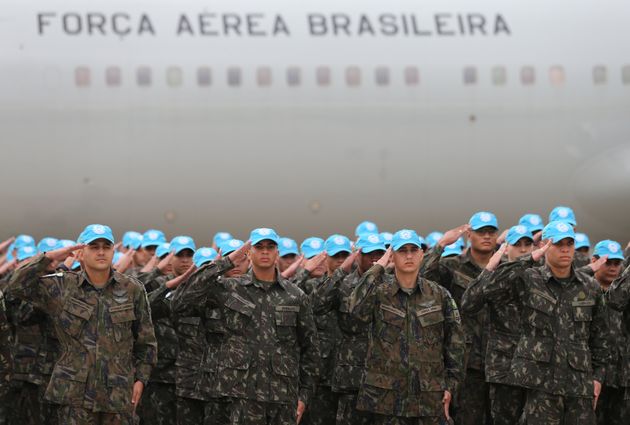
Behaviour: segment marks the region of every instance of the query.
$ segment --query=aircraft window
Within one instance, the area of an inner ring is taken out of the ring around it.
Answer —
[[[75,70],[75,82],[78,87],[85,87],[89,86],[91,81],[89,68],[85,67],[77,67]]]
[[[624,84],[626,85],[630,85],[630,65],[627,65],[623,67],[622,72],[622,79]]]
[[[521,81],[523,85],[530,85],[534,84],[535,80],[535,69],[530,66],[526,66],[521,69]]]
[[[210,68],[205,66],[204,66],[197,68],[197,84],[200,86],[207,86],[211,85],[212,80],[212,76]]]
[[[595,66],[593,69],[593,80],[594,84],[598,85],[602,85],[607,83],[608,77],[607,73],[607,69],[605,66],[599,65],[600,66]]]
[[[382,67],[377,67],[375,70],[375,78],[376,84],[380,86],[384,86],[389,85],[390,81],[390,76],[389,69],[384,66],[380,66]]]
[[[230,67],[227,71],[227,81],[229,86],[240,86],[241,84],[242,77],[241,73],[241,69],[237,67]]]
[[[492,81],[494,85],[501,86],[505,85],[507,81],[507,72],[505,67],[503,66],[495,66],[492,70]]]
[[[289,67],[287,70],[287,82],[289,86],[296,86],[300,85],[301,81],[301,73],[299,68],[297,67]]]
[[[413,66],[409,66],[404,69],[404,76],[405,82],[407,85],[414,86],[419,84],[420,77],[418,68]]]
[[[351,66],[346,69],[346,82],[348,86],[355,87],[360,85],[361,81],[361,70],[356,66]]]
[[[550,82],[555,86],[560,86],[564,84],[566,79],[565,74],[564,68],[561,66],[552,66],[550,69],[549,74]]]
[[[119,67],[112,66],[107,68],[105,74],[106,80],[106,84],[109,86],[120,86],[122,78],[121,77],[121,71]]]
[[[151,85],[151,81],[152,77],[150,68],[146,66],[142,66],[137,69],[137,84],[140,86],[147,86]]]
[[[323,66],[321,66],[316,69],[316,76],[317,84],[320,86],[329,86],[331,82],[331,72],[329,67]]]
[[[182,85],[182,79],[183,81],[182,73],[181,69],[178,67],[169,67],[166,74],[167,80],[168,85],[172,87],[178,87]]]
[[[464,83],[467,85],[473,85],[477,83],[477,69],[474,67],[467,67],[465,68],[464,69],[463,75]]]
[[[257,71],[257,84],[260,86],[270,86],[272,82],[272,73],[270,67],[260,67]]]

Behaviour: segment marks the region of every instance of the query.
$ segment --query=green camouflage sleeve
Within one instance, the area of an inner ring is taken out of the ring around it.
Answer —
[[[501,263],[493,273],[490,279],[483,287],[484,295],[486,302],[490,301],[496,304],[502,304],[514,301],[519,298],[524,286],[524,281],[523,277],[526,270],[535,265],[531,255],[527,255],[514,261]]]
[[[439,267],[439,263],[443,249],[438,243],[434,247],[429,250],[428,254],[424,256],[421,266],[420,270],[421,276],[426,277],[427,273],[431,274],[432,272],[435,273],[435,270]]]
[[[13,298],[18,298],[30,302],[37,308],[49,314],[53,314],[60,309],[60,297],[52,297],[48,286],[58,283],[57,279],[49,279],[52,282],[42,283],[39,278],[44,275],[51,262],[44,254],[39,254],[30,261],[18,268],[13,275],[7,288],[7,295]],[[56,292],[61,293],[61,288],[51,288]]]
[[[447,390],[453,394],[457,392],[464,372],[463,365],[464,365],[465,339],[459,311],[454,300],[448,291],[444,289],[443,308],[445,316],[444,351],[444,362],[446,370],[446,378]]]
[[[630,297],[630,265],[624,271],[621,276],[612,283],[605,295],[606,305],[611,308],[617,311],[623,312],[626,310]]]
[[[463,294],[461,302],[461,310],[463,313],[472,315],[481,311],[485,305],[484,289],[487,283],[491,280],[493,273],[485,269],[470,283],[470,284]]]
[[[376,263],[362,276],[358,284],[350,295],[350,308],[351,314],[359,320],[369,324],[372,320],[376,303],[376,296],[375,289],[384,272],[384,268]]]
[[[140,272],[134,277],[146,286],[148,282],[149,282],[156,279],[161,276],[164,276],[158,268],[157,267],[152,270],[148,272]]]
[[[203,308],[211,295],[212,289],[216,287],[218,277],[234,267],[229,258],[222,258],[214,262],[209,263],[196,271],[192,275],[187,281],[182,283],[173,294],[172,305],[172,311],[175,316],[185,316],[193,314],[200,314],[198,308]]]
[[[297,272],[295,274],[290,280],[291,282],[300,288],[302,288],[305,282],[309,279],[310,275],[309,271],[303,268],[299,268]]]
[[[339,286],[341,283],[348,275],[343,269],[339,268],[319,286],[311,293],[312,301],[312,307],[314,315],[323,315],[333,310],[338,305],[339,297]]]
[[[164,283],[159,288],[149,293],[148,294],[148,299],[151,311],[152,319],[154,321],[164,318],[167,318],[171,316],[170,301],[166,297],[170,292],[169,287],[168,289]]]
[[[603,294],[599,294],[596,299],[595,309],[591,325],[591,329],[589,341],[589,345],[592,355],[593,378],[603,384],[606,374],[606,366],[610,360],[609,331],[607,324],[606,306]]]
[[[298,316],[298,324],[297,331],[298,341],[300,345],[299,388],[299,399],[308,405],[315,390],[320,371],[320,353],[317,335],[317,330],[312,311],[308,298],[305,294],[302,299]]]
[[[145,289],[138,284],[135,302],[135,314],[136,318],[132,326],[134,337],[134,344],[133,348],[135,372],[135,380],[143,382],[146,386],[153,366],[157,363],[157,343],[154,331],[148,299]]]

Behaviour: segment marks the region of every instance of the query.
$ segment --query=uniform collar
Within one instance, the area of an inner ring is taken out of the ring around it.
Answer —
[[[402,292],[406,294],[408,293],[404,291],[403,290],[394,274],[392,279],[391,286],[392,294],[397,294],[398,292]],[[419,271],[416,282],[416,285],[411,293],[412,294],[413,294],[418,291],[422,293],[423,281],[423,280]]]
[[[107,282],[104,286],[99,288],[93,284],[89,279],[87,274],[83,269],[80,273],[79,282],[79,286],[87,284],[97,289],[103,289],[109,286],[120,282],[121,275],[110,268],[110,276]]]
[[[559,283],[559,281],[553,274],[551,270],[547,264],[546,264],[541,268],[541,272],[545,282],[555,281],[555,282]],[[577,280],[578,282],[582,282],[580,276],[576,273],[574,268],[575,267],[571,266],[571,270],[569,278],[569,282],[572,283]]]
[[[253,269],[251,267],[248,272],[244,275],[240,283],[244,285],[253,285],[259,288],[267,290],[270,286],[266,285],[257,280],[253,273]],[[288,282],[282,278],[280,272],[276,267],[276,277],[274,282],[271,286],[272,287],[278,284],[282,289],[287,290]]]

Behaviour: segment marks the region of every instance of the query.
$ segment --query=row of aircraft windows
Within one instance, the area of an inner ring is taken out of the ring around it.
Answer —
[[[367,73],[357,66],[349,66],[343,70],[343,80],[346,85],[352,87],[361,86],[365,73],[365,78],[372,78],[377,86],[388,86],[392,79],[390,69],[383,66],[377,67]],[[300,67],[288,67],[285,72],[283,78],[288,86],[294,87],[302,84],[307,74]],[[149,66],[140,66],[135,71],[135,82],[138,86],[145,87],[153,85],[154,71]],[[333,73],[330,67],[321,66],[314,69],[314,78],[317,85],[322,86],[330,86],[333,82]],[[120,67],[113,66],[105,69],[105,82],[107,86],[117,87],[123,84],[123,73]],[[180,67],[173,66],[167,68],[165,75],[167,85],[171,87],[183,86],[184,74]],[[75,84],[80,87],[88,87],[92,85],[93,75],[89,67],[80,66],[75,69]],[[243,85],[243,70],[239,67],[228,67],[225,74],[225,80],[228,86],[237,87]],[[263,66],[256,69],[255,74],[256,85],[263,87],[271,86],[273,81],[273,73],[271,68]],[[201,86],[211,86],[214,78],[213,71],[210,67],[203,66],[196,69],[196,85]],[[420,70],[414,66],[407,66],[402,71],[402,78],[405,85],[412,86],[420,84]],[[565,69],[561,66],[551,66],[548,71],[549,82],[554,86],[562,86],[566,81]],[[521,84],[527,86],[535,85],[537,79],[536,70],[533,66],[523,66],[519,72],[519,79]],[[492,84],[498,86],[506,85],[508,81],[508,70],[502,66],[496,66],[491,69],[490,76]],[[609,72],[607,67],[599,65],[592,68],[592,77],[594,85],[606,85],[609,80]],[[480,80],[478,68],[471,66],[463,68],[463,84],[471,86],[478,84]],[[621,71],[621,79],[624,85],[630,85],[630,65],[625,65]]]

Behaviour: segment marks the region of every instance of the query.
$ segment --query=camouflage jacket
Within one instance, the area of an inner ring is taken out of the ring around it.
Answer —
[[[387,282],[382,281],[384,270],[380,265],[376,265],[363,275],[350,297],[350,309],[353,316],[370,325],[370,341],[365,368],[357,403],[357,409],[387,415],[409,417],[432,417],[443,416],[442,396],[445,390],[455,393],[462,377],[465,345],[459,312],[449,292],[435,283],[418,276],[417,286],[410,295],[402,290],[394,276]]]
[[[314,291],[312,301],[313,311],[316,319],[322,315],[334,314],[340,333],[335,350],[335,357],[333,363],[332,390],[336,392],[357,392],[360,386],[368,348],[368,341],[370,325],[356,318],[350,314],[350,295],[359,282],[361,276],[358,269],[349,274],[339,268],[334,274]]]
[[[628,266],[621,275],[609,288],[605,294],[606,306],[609,311],[608,315],[611,340],[611,364],[616,372],[608,371],[607,367],[606,381],[606,385],[615,386],[615,382],[618,387],[630,388],[630,266]]]
[[[456,301],[457,305],[461,307],[462,298],[465,291],[473,280],[483,271],[473,260],[468,249],[462,255],[444,258],[437,262],[427,265],[424,276],[428,279],[436,282],[448,290]],[[462,312],[462,320],[466,342],[466,356],[465,367],[476,370],[484,370],[485,357],[487,342],[485,330],[486,324],[486,308],[484,307],[472,314]],[[441,255],[443,249],[437,244],[432,251]]]
[[[12,332],[7,317],[3,291],[0,291],[0,399],[4,400],[4,396],[7,394],[11,377],[13,365],[13,360],[11,351],[12,341]]]
[[[532,256],[528,255],[516,261],[499,266],[484,289],[486,298],[495,305],[516,303],[520,311],[521,333],[511,365],[512,382],[524,387],[558,395],[578,397],[593,397],[593,379],[603,382],[608,354],[608,345],[605,314],[605,310],[599,288],[593,279],[582,273],[572,270],[570,279],[561,281],[554,278],[548,266],[533,267]]]
[[[295,405],[298,398],[308,404],[316,382],[319,368],[319,352],[316,327],[314,322],[310,304],[306,295],[292,284],[281,278],[272,283],[259,282],[251,271],[238,278],[218,278],[233,266],[226,257],[204,266],[195,272],[173,299],[173,309],[176,315],[186,315],[199,310],[199,305],[210,309],[219,308],[221,319],[226,333],[219,350],[215,392],[220,396]]]
[[[147,382],[152,366],[156,363],[157,347],[145,289],[135,280],[114,271],[104,288],[98,290],[89,281],[86,274],[68,272],[42,276],[51,261],[41,254],[15,272],[7,290],[18,297],[31,301],[34,305],[47,313],[53,322],[62,348],[62,353],[54,368],[45,396],[48,401],[57,404],[81,407],[97,412],[128,412],[132,409],[131,401],[132,387],[135,381]]]
[[[14,386],[21,382],[28,382],[37,385],[43,384],[42,378],[38,371],[37,364],[39,359],[38,354],[42,352],[43,338],[42,331],[40,326],[45,321],[46,317],[44,313],[34,307],[32,303],[21,300],[14,297],[7,289],[6,295],[9,319],[14,329],[14,342],[12,348],[12,354],[14,363],[13,368],[12,380]]]

